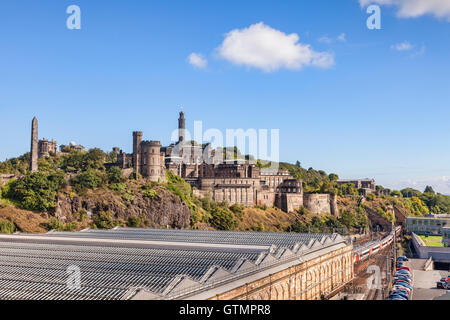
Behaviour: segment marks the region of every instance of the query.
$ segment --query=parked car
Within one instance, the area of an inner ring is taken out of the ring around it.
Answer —
[[[408,278],[408,280],[411,280],[412,279],[411,276],[410,276],[405,273],[396,273],[395,276],[397,278],[399,277]]]
[[[394,282],[401,281],[402,281],[408,284],[408,285],[412,285],[412,280],[408,278],[402,277],[395,277],[394,280]]]
[[[400,286],[405,288],[411,291],[413,288],[414,287],[410,284],[402,282],[396,282],[395,281],[394,286]]]
[[[394,292],[390,294],[388,299],[391,300],[408,300],[408,297],[406,297],[403,295],[402,295]]]
[[[396,300],[402,301],[406,301],[409,299],[399,296],[391,296],[393,297],[389,297],[389,300],[395,301]]]
[[[391,293],[394,293],[396,295],[402,296],[403,297],[407,299],[409,299],[409,295],[404,291],[396,290]]]
[[[394,283],[404,284],[412,287],[412,281],[405,279],[394,279]]]
[[[400,291],[404,292],[408,294],[408,297],[411,293],[411,289],[405,287],[400,285],[397,285],[393,287],[394,291]]]
[[[447,282],[440,280],[442,281],[438,281],[436,285],[436,287],[442,289],[446,289],[447,287]]]
[[[407,276],[411,277],[411,273],[409,271],[405,270],[399,270],[394,274],[399,275],[409,275]]]
[[[401,256],[397,258],[397,261],[400,261],[398,260],[403,261],[409,261],[409,259],[405,256]]]
[[[403,270],[406,270],[410,272],[411,272],[411,269],[409,267],[405,266],[401,267],[399,267],[398,266],[397,271]]]

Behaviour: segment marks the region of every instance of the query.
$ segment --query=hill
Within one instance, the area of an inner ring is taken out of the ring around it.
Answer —
[[[437,194],[428,189],[424,193],[414,190],[393,191],[389,196],[369,196],[365,202],[361,201],[360,190],[355,189],[352,185],[340,185],[336,183],[337,174],[328,174],[321,170],[303,169],[299,164],[280,163],[280,168],[289,171],[295,178],[302,179],[305,191],[311,193],[328,193],[338,195],[338,202],[340,217],[313,215],[304,208],[296,212],[286,213],[276,208],[259,207],[247,208],[237,205],[229,206],[226,202],[220,203],[195,197],[191,186],[181,178],[167,171],[167,183],[150,182],[144,179],[136,179],[136,173],[126,177],[119,168],[107,164],[115,163],[117,155],[94,148],[86,152],[71,151],[65,154],[39,159],[39,172],[30,173],[28,169],[29,154],[0,163],[0,173],[11,173],[17,175],[15,179],[9,182],[0,189],[0,232],[42,232],[53,229],[62,230],[79,230],[87,227],[98,228],[111,228],[117,226],[164,228],[199,228],[204,229],[309,232],[329,232],[338,231],[342,233],[362,231],[374,223],[387,225],[397,218],[412,215],[423,215],[433,210],[444,211],[450,209],[450,197]],[[258,161],[258,166],[266,166],[262,161]]]

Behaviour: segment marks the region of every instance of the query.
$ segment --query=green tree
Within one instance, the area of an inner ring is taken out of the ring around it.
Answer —
[[[29,210],[43,212],[55,207],[55,199],[58,190],[64,186],[65,180],[61,174],[62,173],[56,173],[48,176],[40,172],[36,172],[27,175],[21,179],[14,181],[9,185],[9,189],[6,195],[7,198],[14,200],[24,209]]]
[[[328,175],[330,181],[334,182],[338,180],[339,180],[339,176],[337,174],[333,173],[331,173],[330,175],[329,173],[329,177]]]
[[[100,187],[104,184],[106,179],[105,178],[101,173],[95,170],[91,169],[89,169],[76,177],[72,179],[71,183],[75,190],[79,192],[84,190],[85,189],[94,189]]]
[[[426,186],[425,191],[424,189],[424,193],[430,193],[435,194],[435,192],[431,186]]]
[[[402,192],[401,192],[397,190],[394,190],[391,192],[391,196],[396,197],[401,197],[403,196]]]
[[[120,183],[125,181],[125,177],[123,176],[122,171],[119,167],[115,166],[112,166],[108,171],[108,181],[110,184],[113,183]]]
[[[231,211],[221,207],[216,207],[218,208],[213,209],[211,213],[211,216],[210,223],[218,229],[221,230],[233,230],[236,224],[233,214]]]
[[[12,234],[14,233],[16,228],[15,227],[14,223],[11,222],[6,220],[0,220],[0,233],[7,234]]]

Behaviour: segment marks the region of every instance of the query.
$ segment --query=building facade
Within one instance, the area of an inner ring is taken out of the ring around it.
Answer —
[[[132,168],[143,177],[156,182],[166,182],[166,170],[183,178],[193,187],[195,195],[202,198],[207,197],[214,201],[221,202],[226,201],[229,205],[237,204],[247,206],[265,206],[270,207],[277,206],[285,211],[295,211],[304,205],[314,213],[335,213],[330,207],[330,195],[304,195],[302,181],[294,179],[288,171],[258,167],[255,161],[240,159],[224,159],[223,149],[213,149],[210,143],[201,145],[194,141],[186,141],[186,124],[185,114],[181,110],[178,121],[178,141],[164,148],[159,141],[142,141],[143,134],[140,130],[133,132],[133,150],[132,154],[125,153],[117,147],[113,149],[118,155],[116,165],[123,169]],[[323,210],[323,206],[328,208]]]
[[[447,214],[441,217],[440,216],[424,217],[407,217],[406,222],[406,228],[407,232],[419,234],[439,235],[443,235],[443,231],[445,227],[450,227],[450,218]]]
[[[53,154],[56,154],[57,152],[57,141],[53,140],[53,139],[50,141],[46,139],[42,139],[44,140],[39,140],[38,145],[38,156],[39,158],[48,157]]]

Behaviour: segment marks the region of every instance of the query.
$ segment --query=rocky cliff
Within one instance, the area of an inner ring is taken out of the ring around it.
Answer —
[[[94,219],[103,213],[108,213],[116,221],[124,223],[128,222],[130,218],[138,218],[142,222],[142,226],[153,228],[187,228],[191,225],[192,214],[187,204],[174,194],[163,187],[157,186],[151,189],[155,191],[148,195],[136,188],[126,193],[122,193],[104,189],[90,190],[82,195],[74,195],[69,192],[58,194],[55,208],[48,213],[63,222],[71,222],[79,219],[81,215],[86,215],[87,218]]]

